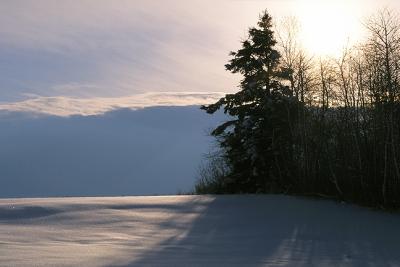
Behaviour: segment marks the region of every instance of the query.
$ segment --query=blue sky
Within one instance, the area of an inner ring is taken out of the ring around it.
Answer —
[[[368,0],[362,1],[264,0],[243,1],[239,0],[204,1],[190,0],[139,1],[71,0],[56,1],[48,0],[2,0],[0,6],[0,101],[3,105],[20,101],[40,100],[47,105],[49,98],[54,102],[56,97],[63,97],[63,101],[73,98],[107,101],[108,98],[113,98],[113,104],[117,99],[145,93],[173,92],[178,99],[178,92],[200,92],[200,98],[204,98],[203,94],[210,92],[234,92],[239,78],[226,72],[223,65],[229,60],[228,52],[239,47],[239,41],[244,38],[248,27],[255,24],[259,13],[266,8],[276,17],[296,15],[306,18],[312,16],[306,12],[315,12],[321,13],[348,8],[356,20],[377,7],[377,1]],[[315,23],[309,19],[304,21],[306,25]],[[310,29],[312,39],[316,29]],[[395,5],[395,0],[385,2]],[[309,8],[319,6],[317,11]],[[328,3],[340,3],[333,6]]]

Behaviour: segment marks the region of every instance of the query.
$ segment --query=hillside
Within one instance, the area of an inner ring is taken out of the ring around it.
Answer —
[[[400,256],[398,252],[400,233],[400,216],[333,202],[275,195],[265,196],[184,196],[150,197],[86,198],[30,199],[0,199],[0,266],[6,266],[400,266]]]

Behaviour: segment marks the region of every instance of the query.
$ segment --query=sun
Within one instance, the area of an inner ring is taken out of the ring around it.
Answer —
[[[362,17],[360,8],[355,1],[329,0],[298,0],[296,4],[297,14],[301,27],[299,36],[304,47],[312,54],[319,56],[337,56],[341,54],[344,48],[353,44],[362,37]]]

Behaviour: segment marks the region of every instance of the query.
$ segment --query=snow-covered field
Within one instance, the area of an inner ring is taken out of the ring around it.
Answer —
[[[283,196],[165,196],[159,197],[80,198],[40,199],[0,199],[0,266],[400,266],[400,215],[379,212],[340,203]]]

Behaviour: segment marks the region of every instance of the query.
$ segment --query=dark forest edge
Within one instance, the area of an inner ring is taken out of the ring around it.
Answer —
[[[209,157],[208,162],[200,171],[194,192],[200,194],[272,193],[315,196],[336,199],[368,206],[397,210],[400,205],[400,24],[396,15],[388,10],[382,10],[364,23],[369,36],[362,44],[345,49],[340,59],[316,59],[308,55],[298,44],[296,37],[297,25],[293,19],[286,20],[275,34],[272,18],[266,11],[261,15],[257,26],[249,29],[248,37],[237,52],[230,52],[231,59],[226,66],[227,71],[241,74],[240,90],[234,94],[228,94],[215,103],[201,108],[211,115],[221,108],[232,118],[212,131],[219,149]]]

